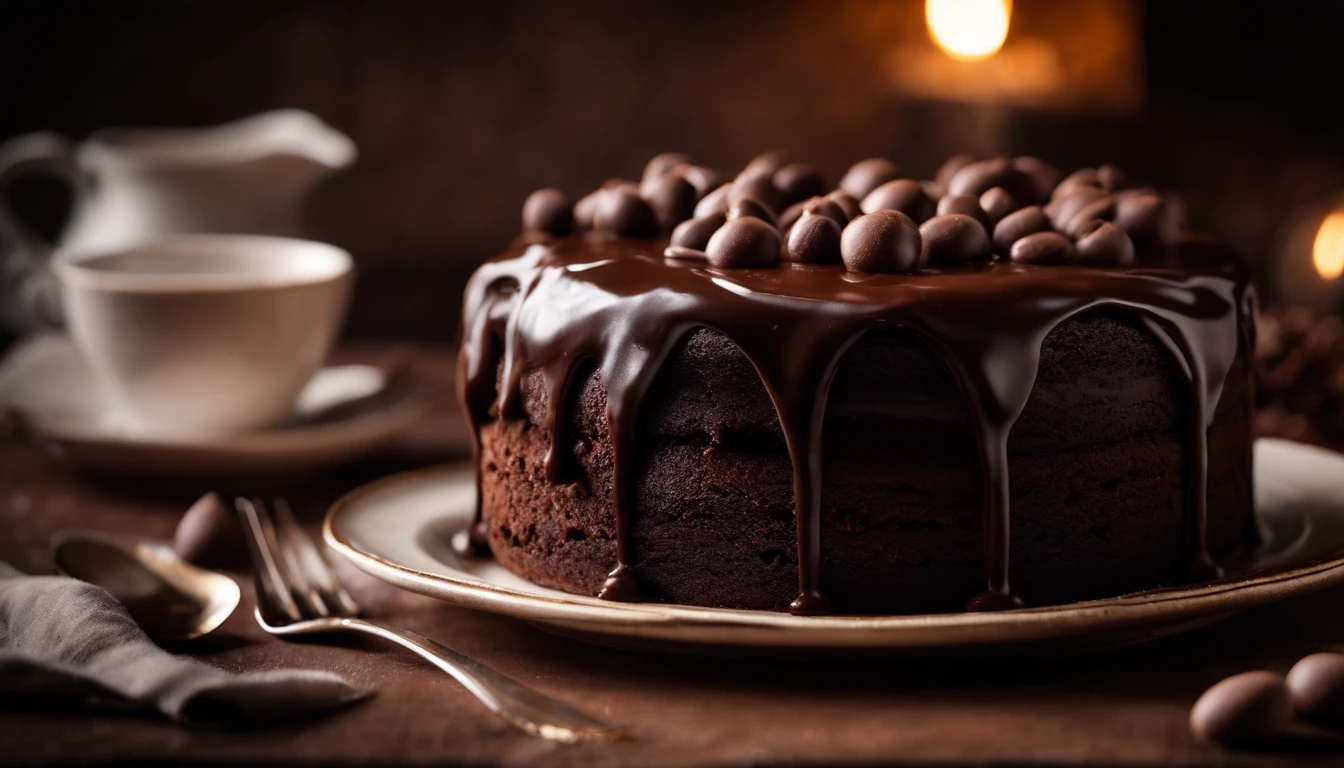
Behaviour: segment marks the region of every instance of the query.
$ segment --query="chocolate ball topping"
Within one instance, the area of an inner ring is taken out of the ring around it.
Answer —
[[[658,233],[659,225],[654,212],[648,203],[634,191],[624,186],[601,190],[593,220],[594,229],[613,235],[635,238],[653,237]]]
[[[698,218],[714,213],[726,213],[729,205],[729,194],[733,184],[729,182],[721,185],[701,198],[694,210],[694,216]]]
[[[737,200],[730,205],[726,215],[729,220],[744,217],[754,217],[766,222],[772,226],[776,226],[776,218],[770,209],[754,198],[746,197]]]
[[[863,214],[859,200],[854,196],[847,192],[840,190],[835,190],[826,195],[827,199],[831,200],[837,204],[845,213],[849,221]]]
[[[873,157],[858,162],[851,166],[839,182],[839,189],[856,199],[861,200],[878,187],[900,177],[899,166],[885,158]]]
[[[1061,173],[1057,167],[1038,158],[1029,156],[1018,156],[1011,161],[1014,168],[1018,169],[1032,179],[1032,184],[1035,194],[1032,199],[1020,202],[1038,204],[1043,203],[1049,199],[1052,192],[1061,179]]]
[[[1134,245],[1127,233],[1119,227],[1109,222],[1093,219],[1090,225],[1080,230],[1075,243],[1076,259],[1078,264],[1090,266],[1117,267],[1126,267],[1132,265],[1135,259]]]
[[[759,178],[771,179],[776,171],[786,164],[787,159],[784,153],[777,151],[769,151],[760,154],[753,158],[738,175],[735,180],[743,180]]]
[[[936,202],[928,196],[923,186],[917,181],[906,179],[898,179],[883,184],[872,191],[861,201],[861,208],[865,214],[881,210],[898,210],[917,222],[921,222],[933,215],[936,209]]]
[[[1087,186],[1075,186],[1063,195],[1056,194],[1050,203],[1045,206],[1045,210],[1055,227],[1062,228],[1082,209],[1100,200],[1109,199],[1109,193],[1099,187]]]
[[[778,233],[774,226],[754,216],[743,216],[729,220],[712,235],[706,247],[707,259],[712,266],[723,268],[752,268],[769,266],[777,262],[780,256],[781,245]]]
[[[656,217],[660,228],[664,231],[669,231],[679,223],[691,217],[696,206],[697,195],[694,186],[683,176],[672,173],[667,173],[643,185],[643,196],[652,208]]]
[[[1035,195],[1035,184],[1032,178],[1014,166],[1009,158],[1002,157],[973,163],[960,169],[947,183],[947,194],[973,194],[982,195],[991,188],[1002,187],[1016,200],[1033,200]]]
[[[924,263],[931,265],[942,265],[986,261],[992,257],[989,238],[980,222],[970,216],[962,214],[949,214],[931,218],[920,225],[919,230],[921,237]]]
[[[803,163],[792,163],[783,166],[775,172],[772,178],[772,184],[778,190],[782,204],[788,204],[825,194],[828,188],[820,172],[811,166]]]
[[[788,207],[779,217],[778,225],[781,232],[786,233],[805,211],[827,216],[835,221],[841,229],[847,224],[850,218],[839,204],[833,199],[826,197],[813,197]]]
[[[840,261],[841,226],[831,217],[811,211],[805,211],[789,230],[784,257],[791,261],[809,263],[836,263]]]
[[[684,154],[672,152],[657,154],[647,162],[641,180],[641,186],[666,175],[677,167],[690,162],[690,158]]]
[[[723,212],[716,212],[703,217],[689,219],[678,224],[672,233],[670,240],[670,246],[692,249],[698,251],[704,251],[712,235],[726,222],[727,218]]]
[[[1005,188],[995,186],[984,192],[979,199],[979,205],[984,210],[989,221],[995,224],[1010,213],[1018,209],[1019,205],[1017,197]]]
[[[971,195],[957,195],[949,194],[944,196],[937,202],[936,215],[961,214],[971,216],[981,223],[988,231],[993,227],[988,216],[980,205],[979,196]]]
[[[851,272],[868,273],[916,273],[924,267],[921,238],[918,226],[906,215],[896,210],[881,210],[855,218],[843,229],[841,241],[841,257],[846,269]]]
[[[993,230],[992,242],[994,253],[1007,258],[1013,243],[1028,235],[1052,230],[1052,223],[1041,206],[1030,206],[1018,210],[1002,218],[995,226]]]
[[[1116,204],[1113,219],[1116,225],[1129,234],[1135,241],[1147,244],[1169,244],[1177,241],[1181,224],[1179,208],[1158,194],[1141,194],[1131,195],[1121,194],[1115,196]]]
[[[1011,261],[1021,264],[1040,265],[1061,265],[1073,262],[1075,258],[1075,247],[1064,235],[1052,231],[1033,233],[1015,241],[1009,251]]]
[[[728,201],[729,205],[745,198],[751,198],[764,205],[773,212],[781,209],[782,196],[769,177],[751,177],[744,179],[740,178],[732,183],[728,193]]]
[[[545,188],[534,191],[525,201],[522,211],[522,223],[524,232],[543,232],[555,235],[567,235],[573,230],[574,224],[573,207],[568,198],[562,191],[552,188]]]
[[[1113,221],[1116,210],[1116,204],[1115,197],[1108,196],[1098,199],[1079,209],[1059,230],[1070,238],[1075,240],[1080,237],[1082,232],[1091,230],[1095,220],[1108,221]]]
[[[947,159],[939,168],[935,174],[934,182],[940,189],[944,195],[949,193],[949,186],[953,177],[965,167],[975,162],[972,156],[965,154],[959,154]]]
[[[681,164],[673,169],[671,173],[684,177],[696,190],[697,198],[701,198],[720,186],[723,182],[722,175],[713,169],[690,164]]]

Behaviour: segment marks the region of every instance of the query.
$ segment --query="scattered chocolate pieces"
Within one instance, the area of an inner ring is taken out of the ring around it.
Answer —
[[[670,247],[677,247],[691,249],[698,251],[704,251],[711,237],[727,220],[727,216],[721,212],[716,212],[703,217],[691,218],[678,224],[672,233],[670,240]]]
[[[828,189],[823,176],[812,166],[802,163],[790,163],[779,168],[772,176],[772,183],[781,196],[783,205],[825,194]]]
[[[948,188],[953,177],[964,168],[976,161],[971,155],[959,154],[951,157],[944,162],[935,173],[934,182],[944,195],[949,193]]]
[[[992,242],[994,253],[1006,258],[1014,242],[1028,235],[1052,230],[1052,223],[1041,206],[1029,206],[1005,215],[993,228]]]
[[[751,160],[738,175],[737,180],[742,180],[752,178],[761,178],[770,179],[787,161],[785,154],[778,151],[768,151],[758,155]]]
[[[523,230],[527,232],[543,232],[559,236],[568,234],[573,230],[574,224],[573,208],[567,196],[560,190],[553,188],[544,188],[535,191],[526,199],[522,211],[522,220]]]
[[[1084,168],[1073,172],[1057,184],[1049,199],[1053,201],[1069,196],[1082,189],[1094,189],[1103,192],[1109,191],[1103,188],[1096,169],[1091,168]]]
[[[1073,262],[1076,255],[1073,243],[1065,236],[1055,231],[1031,233],[1015,241],[1010,247],[1009,254],[1011,261],[1021,264],[1042,265],[1061,265]]]
[[[865,196],[860,205],[863,213],[871,213],[881,210],[893,210],[900,211],[918,223],[923,221],[934,215],[936,208],[936,202],[928,196],[923,186],[917,181],[906,179],[899,179],[884,183]]]
[[[1097,167],[1096,177],[1099,184],[1105,189],[1111,192],[1115,192],[1127,188],[1131,183],[1127,174],[1117,166],[1108,163]]]
[[[728,209],[726,215],[729,220],[744,217],[755,217],[774,226],[777,222],[773,211],[756,199],[748,197],[743,197],[732,203]]]
[[[175,531],[173,543],[174,550],[183,560],[196,565],[209,568],[223,568],[239,564],[246,555],[245,543],[241,526],[236,514],[216,493],[208,493],[196,501],[184,514]]]
[[[842,228],[834,218],[811,210],[806,210],[789,230],[784,255],[790,261],[809,263],[838,263],[841,259],[840,245]]]
[[[1085,186],[1077,186],[1062,196],[1057,193],[1044,208],[1055,227],[1062,228],[1082,209],[1099,201],[1109,199],[1111,195],[1099,187]]]
[[[1016,210],[1019,206],[1016,196],[1003,187],[997,186],[985,191],[978,200],[980,208],[984,211],[990,222],[995,224],[1010,213]]]
[[[727,200],[730,205],[745,198],[751,198],[765,206],[773,212],[781,209],[782,195],[774,185],[770,177],[757,176],[744,178],[740,177],[734,181],[728,192]]]
[[[1089,226],[1081,230],[1075,243],[1076,259],[1078,264],[1089,266],[1127,267],[1133,264],[1135,257],[1133,242],[1128,234],[1115,224],[1099,220],[1093,220]]]
[[[842,260],[847,271],[863,273],[912,273],[920,271],[924,266],[920,229],[910,217],[896,210],[881,210],[858,217],[851,221],[842,232],[841,245]]]
[[[839,190],[851,196],[857,200],[861,200],[881,185],[900,177],[899,167],[894,163],[884,158],[874,157],[857,162],[849,168],[839,183]]]
[[[1232,676],[1212,686],[1199,698],[1191,710],[1189,723],[1192,733],[1202,741],[1231,746],[1251,745],[1281,734],[1292,719],[1293,703],[1283,676],[1269,671],[1253,671]]]
[[[826,216],[835,221],[839,228],[843,228],[851,218],[841,206],[834,199],[827,197],[813,197],[788,207],[780,216],[778,225],[781,232],[787,233],[795,222],[806,212],[810,212]]]
[[[781,245],[778,232],[772,224],[754,216],[741,216],[729,220],[712,235],[705,250],[709,263],[715,267],[728,268],[748,268],[769,266],[777,262],[780,256]]]
[[[1344,654],[1332,653],[1317,653],[1306,656],[1295,664],[1286,676],[1286,683],[1296,712],[1306,719],[1327,727],[1338,728],[1344,727]]]
[[[697,196],[695,188],[685,177],[672,173],[667,173],[645,184],[643,188],[643,196],[652,208],[660,228],[664,231],[669,231],[679,223],[691,217],[696,206]]]
[[[1077,239],[1083,231],[1090,231],[1095,220],[1110,221],[1114,219],[1116,208],[1115,198],[1109,195],[1092,202],[1078,210],[1059,230],[1072,239]]]
[[[694,216],[698,218],[715,213],[726,213],[729,205],[728,197],[733,184],[729,182],[721,185],[702,197],[694,209]]]
[[[593,217],[593,229],[617,236],[636,238],[656,236],[659,230],[659,223],[651,206],[634,190],[625,186],[615,186],[601,191]]]
[[[920,225],[919,230],[921,236],[924,262],[930,265],[939,265],[986,261],[992,258],[990,241],[981,223],[970,216],[962,214],[948,214],[931,218]]]

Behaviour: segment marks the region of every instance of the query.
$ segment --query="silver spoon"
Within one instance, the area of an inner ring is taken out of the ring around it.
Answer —
[[[152,639],[167,641],[180,641],[198,637],[217,629],[238,606],[241,596],[239,586],[228,576],[193,566],[182,560],[167,545],[145,542],[126,547],[94,534],[65,534],[58,538],[54,550],[56,566],[61,573],[102,587],[122,603],[130,614]]]

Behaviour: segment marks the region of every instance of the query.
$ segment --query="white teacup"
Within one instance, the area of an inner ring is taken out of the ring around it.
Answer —
[[[352,260],[346,251],[326,244],[282,237],[230,235],[172,235],[113,250],[57,251],[52,264],[61,282],[69,329],[102,384],[137,428],[166,433],[237,432],[276,425],[288,418],[303,387],[325,361],[341,327],[352,284]]]

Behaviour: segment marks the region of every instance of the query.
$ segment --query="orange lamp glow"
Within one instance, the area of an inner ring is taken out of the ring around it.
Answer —
[[[1328,280],[1337,278],[1344,274],[1344,209],[1339,209],[1330,213],[1323,221],[1314,240],[1312,253],[1314,266],[1319,275]]]
[[[976,61],[991,58],[1001,49],[1007,37],[1012,9],[1011,0],[926,0],[925,11],[927,25],[932,39],[949,56],[960,61]]]

